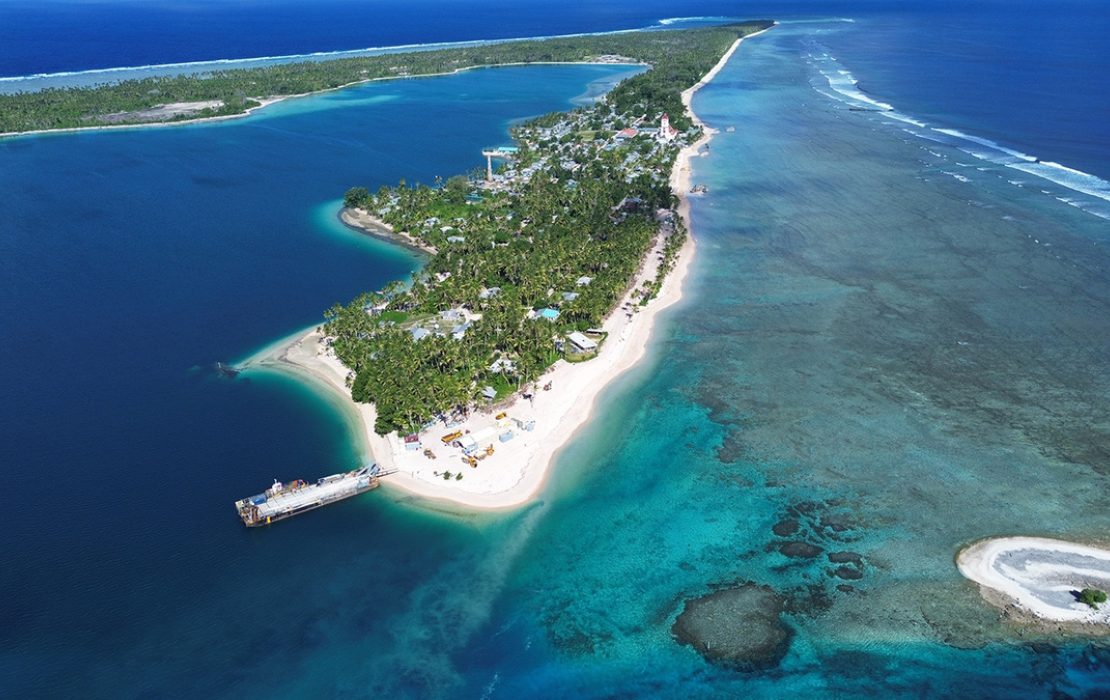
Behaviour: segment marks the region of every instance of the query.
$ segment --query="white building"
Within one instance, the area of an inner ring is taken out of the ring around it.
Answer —
[[[595,351],[598,347],[596,342],[579,332],[575,331],[567,335],[567,339],[578,352],[586,353]]]
[[[670,124],[668,114],[664,113],[660,119],[660,126],[658,134],[658,138],[663,141],[671,141],[677,136],[678,132]]]

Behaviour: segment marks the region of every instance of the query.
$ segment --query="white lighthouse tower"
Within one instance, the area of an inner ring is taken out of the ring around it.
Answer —
[[[670,141],[677,135],[677,131],[670,125],[668,113],[663,113],[660,119],[659,138],[664,141]]]

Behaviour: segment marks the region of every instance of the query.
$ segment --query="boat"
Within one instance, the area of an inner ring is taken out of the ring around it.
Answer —
[[[380,473],[378,466],[374,464],[347,472],[323,477],[310,484],[302,480],[296,480],[284,484],[277,480],[263,493],[239,500],[235,505],[240,518],[247,527],[263,526],[372,490],[378,486]]]

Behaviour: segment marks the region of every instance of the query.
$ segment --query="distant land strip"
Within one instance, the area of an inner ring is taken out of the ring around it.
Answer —
[[[734,38],[739,27],[752,31],[772,26],[770,21],[755,21],[742,24],[679,30],[658,30],[527,40],[515,40],[464,47],[284,64],[253,68],[210,71],[185,75],[151,77],[93,86],[56,88],[0,95],[0,136],[46,131],[189,122],[242,115],[280,99],[337,89],[374,80],[443,74],[483,66],[541,63],[598,62],[655,64],[677,41],[710,46],[714,33]],[[670,97],[674,104],[659,105],[677,115],[683,111],[676,94]]]

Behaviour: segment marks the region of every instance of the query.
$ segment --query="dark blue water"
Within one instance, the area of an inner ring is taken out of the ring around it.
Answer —
[[[285,0],[264,3],[239,0],[159,0],[136,2],[83,3],[66,0],[9,0],[0,5],[0,74],[4,76],[230,58],[246,58],[446,41],[519,37],[636,28],[654,24],[660,19],[683,15],[730,14],[736,11],[735,3],[663,2],[569,3],[515,2],[488,0],[463,3],[423,0],[402,3],[358,0],[324,0],[308,3]]]
[[[860,31],[831,33],[826,42],[860,80],[860,88],[917,117],[973,133],[1104,178],[1110,175],[1110,90],[1105,89],[1110,60],[1104,38],[1110,27],[1110,4],[1095,2],[1015,2],[1011,3],[916,3],[913,10],[879,15],[862,14]]]
[[[1096,215],[1102,199],[1026,172],[1003,147],[1105,177],[1110,173],[1102,44],[1110,19],[1101,3],[800,3],[783,6],[620,2],[565,5],[326,3],[7,3],[0,7],[0,75],[436,41],[618,29],[682,15],[836,16],[858,21],[787,24],[745,46],[694,106],[724,132],[696,168],[712,194],[694,204],[700,252],[684,305],[665,320],[651,358],[609,390],[588,430],[565,451],[541,503],[506,515],[459,515],[427,509],[383,490],[257,533],[242,530],[229,504],[277,477],[312,476],[358,463],[344,414],[309,390],[279,378],[220,379],[211,369],[317,320],[323,308],[413,270],[416,258],[343,230],[333,217],[346,187],[444,176],[479,165],[478,148],[503,141],[508,120],[561,108],[612,68],[490,69],[442,79],[381,84],[279,105],[246,120],[216,125],[0,140],[0,460],[6,493],[0,559],[0,695],[16,697],[403,696],[863,696],[1096,697],[1110,685],[1106,647],[1057,639],[1035,649],[1022,643],[951,567],[958,546],[980,536],[1020,532],[1082,538],[1105,531],[1106,378],[1107,222]],[[744,675],[710,666],[668,633],[683,599],[738,580],[755,580],[795,597],[794,642],[778,670]],[[865,556],[864,577],[844,594],[824,561],[783,557],[769,528],[793,506],[813,501],[819,509],[801,527],[827,550],[851,549]],[[860,111],[828,82],[830,60],[860,82],[852,88],[926,127]],[[938,143],[938,127],[993,141],[975,156],[967,139]],[[844,535],[820,525],[830,515],[849,523]]]
[[[314,587],[346,557],[369,562],[388,581],[366,582],[368,606],[375,588],[395,596],[397,583],[415,575],[401,563],[364,547],[383,528],[383,500],[342,505],[282,538],[260,538],[238,525],[230,503],[280,475],[309,477],[358,465],[340,415],[311,393],[273,380],[224,381],[211,368],[217,360],[232,361],[319,318],[326,307],[405,275],[419,263],[412,255],[345,230],[335,219],[343,191],[350,185],[425,180],[479,166],[482,146],[505,141],[508,121],[567,107],[594,82],[629,73],[627,68],[549,67],[482,70],[448,78],[386,83],[285,103],[247,120],[211,125],[6,140],[0,144],[0,281],[0,372],[7,399],[0,422],[1,461],[8,487],[1,561],[0,689],[71,692],[86,682],[108,695],[118,671],[103,667],[98,655],[153,660],[168,653],[213,654],[211,632],[225,639],[240,625],[254,630],[235,652],[263,661],[289,644],[302,649],[316,605],[325,605],[324,616],[348,614]],[[227,684],[230,678],[218,672],[205,682]],[[435,545],[423,545],[434,563]]]

